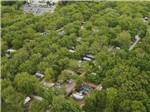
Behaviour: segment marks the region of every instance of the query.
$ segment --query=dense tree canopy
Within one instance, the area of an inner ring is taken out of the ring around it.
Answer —
[[[15,1],[10,2],[8,1],[3,1],[1,8],[1,25],[2,29],[1,42],[1,83],[2,87],[1,96],[2,112],[22,112],[26,111],[31,112],[106,112],[150,112],[150,25],[150,2],[118,2],[112,1],[90,2],[67,2],[67,1],[56,4],[56,10],[52,13],[47,13],[37,16],[30,13],[26,13],[22,10],[23,2]],[[64,83],[70,79],[75,80],[77,90],[84,82],[90,82],[96,84],[101,84],[103,88],[101,91],[96,90],[92,90],[89,95],[87,95],[83,101],[77,101],[71,98],[66,98],[61,90]],[[47,84],[48,86],[54,83],[58,83],[62,79],[62,85],[55,85],[59,87],[57,88],[44,86]],[[140,39],[132,50],[129,51],[130,46],[133,45],[136,40],[135,35],[138,35]],[[26,105],[24,105],[24,101],[27,96],[31,97],[31,101]],[[35,76],[36,73],[45,74],[43,79]],[[44,99],[42,101],[32,97],[34,95],[38,95]],[[92,60],[85,61],[87,55],[92,55]],[[10,53],[10,49],[16,50]],[[80,107],[83,103],[82,110]],[[57,89],[61,87],[60,91]]]

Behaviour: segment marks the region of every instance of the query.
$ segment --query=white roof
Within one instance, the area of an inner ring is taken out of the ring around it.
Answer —
[[[117,50],[120,50],[120,47],[116,47]]]
[[[74,53],[75,51],[76,50],[69,49],[69,52]]]
[[[81,26],[81,29],[84,29],[84,26]]]
[[[146,17],[145,15],[144,19],[148,19],[147,15]]]
[[[77,92],[78,93],[75,93],[71,96],[74,96],[72,97],[78,100],[82,100],[84,97],[82,94]]]
[[[100,84],[95,88],[98,90],[102,90],[102,88],[103,88],[101,84]]]
[[[97,74],[93,72],[90,74],[95,75]]]
[[[56,3],[57,3],[61,0],[51,0],[51,2]]]
[[[94,56],[90,54],[87,54],[86,57],[90,58],[94,58]]]
[[[137,40],[141,39],[140,38],[139,35],[136,35],[135,38]]]
[[[34,74],[37,76],[43,78],[44,76],[44,75],[38,72]]]
[[[11,53],[17,51],[14,49],[6,49],[8,50],[6,51]]]
[[[33,95],[32,97],[37,100],[42,101],[44,99],[42,97]]]
[[[24,104],[28,103],[31,99],[30,97],[26,97],[24,101]]]
[[[91,61],[91,58],[85,57],[83,57],[83,60],[90,61]]]

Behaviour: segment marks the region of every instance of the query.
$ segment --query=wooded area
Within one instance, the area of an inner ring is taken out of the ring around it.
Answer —
[[[7,1],[2,2],[1,11],[1,26],[2,28],[1,41],[1,102],[2,112],[150,112],[150,2],[117,2],[113,1],[89,2],[59,2],[56,6],[55,10],[52,14],[48,12],[38,16],[31,13],[25,13],[22,9],[24,2]]]

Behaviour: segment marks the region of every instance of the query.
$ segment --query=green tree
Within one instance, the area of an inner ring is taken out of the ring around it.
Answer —
[[[127,32],[123,31],[123,33],[122,31],[114,41],[114,45],[117,46],[124,48],[128,48],[130,44],[131,40],[131,35]]]
[[[24,96],[21,94],[15,91],[15,90],[11,85],[6,88],[2,90],[1,96],[2,100],[1,98],[2,104],[2,108],[3,106],[2,111],[3,112],[9,112],[7,111],[14,112],[24,112],[23,106],[23,102]]]
[[[143,102],[137,101],[125,100],[120,104],[121,106],[121,111],[124,112],[146,112],[146,110],[143,104],[141,103]]]
[[[20,73],[15,76],[15,78],[14,82],[17,89],[17,90],[21,92],[29,95],[33,93],[35,93],[38,88],[39,87],[40,87],[38,80],[33,76],[25,72],[21,73]]]
[[[68,101],[63,98],[62,96],[57,96],[59,97],[54,97],[54,99],[52,103],[52,111],[55,112],[82,112],[78,106],[72,101]]]
[[[113,88],[109,88],[106,90],[107,94],[107,99],[106,106],[107,104],[105,111],[108,112],[114,112],[112,111],[116,112],[113,110],[113,105],[115,98],[117,95],[117,89]]]
[[[93,95],[88,97],[85,102],[84,110],[87,112],[93,112],[91,111],[96,112],[101,112],[99,111],[104,112],[105,112],[106,104],[106,91],[98,91],[92,94],[95,94]]]
[[[30,105],[29,110],[29,112],[36,112],[34,111],[39,112],[46,112],[47,111],[48,103],[44,100],[40,101],[36,100],[33,100]]]
[[[55,75],[55,73],[53,69],[54,68],[46,68],[44,74],[45,72],[45,79],[46,81],[50,81],[50,80],[54,81],[55,77],[54,79]]]

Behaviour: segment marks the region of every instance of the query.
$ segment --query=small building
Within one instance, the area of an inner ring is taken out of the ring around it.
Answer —
[[[77,100],[82,100],[84,97],[81,93],[77,92],[73,94],[72,97]]]
[[[74,53],[75,51],[76,50],[69,49],[69,52]]]
[[[11,48],[9,49],[7,49],[7,53],[12,53],[16,52],[16,50]]]
[[[135,38],[137,40],[141,39],[140,38],[139,35],[136,35]]]
[[[75,51],[75,47],[71,47],[70,49],[69,47],[69,52],[74,53]]]
[[[147,16],[142,17],[145,18],[143,19],[147,21],[148,19],[148,17]]]
[[[149,18],[146,16],[143,17],[143,22],[147,22]]]
[[[85,56],[92,59],[96,59],[95,58],[93,55],[89,54],[88,54]]]
[[[91,61],[92,59],[87,57],[83,57],[83,60],[86,61]]]
[[[84,61],[91,61],[96,58],[94,56],[90,54],[86,54],[82,59]]]
[[[116,50],[120,50],[120,47],[116,47]]]
[[[34,95],[30,96],[34,99],[41,101],[43,100],[43,98],[39,96]]]
[[[43,79],[44,77],[44,75],[38,72],[34,74],[36,75],[35,76],[39,79]]]
[[[29,96],[25,98],[24,103],[25,104],[29,103],[31,100],[31,96],[30,98]]]
[[[98,75],[94,72],[93,72],[90,74],[95,76]]]
[[[100,90],[99,91],[103,89],[101,88],[103,88],[101,84],[99,84],[96,88],[96,90]]]
[[[81,25],[81,29],[84,29],[84,27],[85,26]]]

